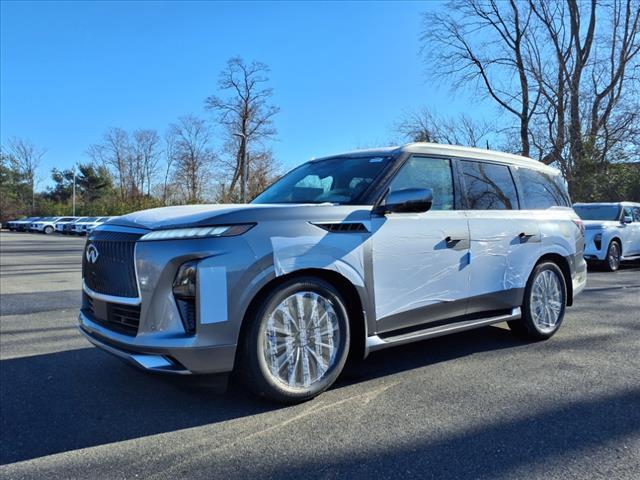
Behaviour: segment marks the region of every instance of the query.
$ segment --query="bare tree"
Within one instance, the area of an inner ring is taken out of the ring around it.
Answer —
[[[423,46],[426,59],[434,60],[437,73],[453,80],[456,86],[475,84],[503,110],[514,115],[518,122],[521,152],[526,155],[533,154],[544,163],[558,165],[571,187],[581,163],[594,161],[607,162],[620,143],[629,143],[638,124],[638,60],[640,48],[640,9],[636,0],[609,0],[605,2],[566,0],[552,2],[537,0],[498,2],[494,0],[451,0],[445,12],[425,15]]]
[[[7,149],[9,161],[13,169],[23,176],[29,185],[31,200],[31,212],[35,211],[35,190],[38,179],[38,170],[45,151],[35,146],[31,141],[14,137],[8,139]]]
[[[395,129],[403,138],[416,142],[428,142],[470,146],[483,148],[487,146],[490,134],[495,133],[493,127],[486,122],[475,121],[468,116],[463,114],[453,118],[438,117],[428,108],[424,107],[418,110],[406,112],[397,124]]]
[[[494,0],[451,0],[444,12],[439,11],[425,14],[421,39],[423,46],[423,52],[430,68],[435,68],[435,73],[448,79],[454,79],[454,88],[472,83],[478,86],[503,109],[517,118],[522,155],[530,156],[529,124],[536,111],[540,97],[532,87],[531,75],[526,66],[527,50],[527,38],[531,25],[532,13],[527,4],[513,0],[501,3]]]
[[[136,187],[142,194],[146,190],[147,195],[151,194],[152,183],[158,171],[160,159],[160,153],[159,148],[160,142],[160,138],[158,134],[155,130],[148,130],[142,129],[134,132],[133,137],[134,140],[133,149],[135,161],[135,181]]]
[[[87,153],[95,162],[106,166],[114,171],[120,194],[120,199],[123,201],[130,197],[132,184],[132,160],[133,154],[129,134],[124,130],[120,128],[110,128],[104,135],[102,143],[91,145],[88,149]]]
[[[204,120],[194,116],[189,115],[180,118],[177,122],[170,126],[169,135],[169,142],[171,146],[171,163],[173,167],[173,174],[174,182],[182,187],[184,194],[184,200],[188,203],[198,203],[204,199],[204,191],[211,177],[211,169],[215,156],[210,145],[212,134],[210,129]],[[165,194],[168,192],[165,187]]]
[[[205,99],[205,107],[216,114],[219,121],[224,128],[226,136],[225,149],[229,152],[232,159],[227,165],[231,170],[231,181],[227,191],[234,195],[238,182],[244,186],[244,169],[243,159],[247,158],[248,166],[247,171],[251,171],[250,161],[260,157],[259,151],[264,149],[262,144],[266,140],[274,138],[276,131],[273,125],[273,118],[280,110],[269,103],[273,93],[272,89],[264,85],[268,82],[268,66],[260,62],[254,61],[247,65],[242,58],[235,57],[228,60],[226,68],[221,72],[218,83],[219,89],[223,92],[223,96],[213,95]]]

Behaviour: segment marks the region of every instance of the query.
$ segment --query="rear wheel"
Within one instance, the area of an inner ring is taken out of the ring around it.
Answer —
[[[602,265],[606,271],[613,272],[618,270],[620,266],[621,258],[621,248],[619,242],[616,240],[612,240],[609,245],[607,252],[607,256],[605,260]]]
[[[44,233],[48,235],[49,234],[53,233],[54,229],[52,226],[46,226],[44,229]]]
[[[350,337],[349,324],[345,304],[339,292],[327,282],[313,277],[306,277],[292,280],[281,285],[265,298],[253,317],[245,336],[240,367],[246,384],[255,393],[280,402],[293,403],[311,399],[331,386],[342,371],[348,354]]]
[[[564,317],[567,299],[567,289],[564,276],[557,264],[550,262],[543,262],[535,267],[526,285],[523,302],[521,319],[508,322],[510,328],[515,334],[536,340],[542,340],[550,338],[559,329]]]

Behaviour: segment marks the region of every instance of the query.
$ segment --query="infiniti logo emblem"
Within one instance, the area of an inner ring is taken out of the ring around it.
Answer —
[[[95,264],[99,256],[99,253],[95,245],[91,244],[87,247],[85,254],[87,261],[91,263]]]

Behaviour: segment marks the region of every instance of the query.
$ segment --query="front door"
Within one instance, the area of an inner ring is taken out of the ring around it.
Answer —
[[[372,218],[372,263],[377,329],[378,333],[419,325],[432,323],[439,320],[464,315],[469,283],[468,257],[469,249],[469,232],[467,219],[462,211],[455,210],[456,202],[451,160],[412,155],[406,162],[391,183],[389,191],[410,188],[432,188],[434,200],[431,209],[425,213],[395,213]]]

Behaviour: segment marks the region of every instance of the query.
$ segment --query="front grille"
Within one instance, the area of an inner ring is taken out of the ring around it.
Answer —
[[[106,328],[116,332],[131,336],[135,336],[138,332],[140,317],[140,306],[133,306],[101,301],[92,298],[85,293],[84,298],[82,312],[92,321]]]
[[[138,298],[138,290],[136,281],[134,252],[136,240],[142,235],[122,232],[104,231],[94,231],[90,236],[87,241],[83,255],[83,279],[89,289],[102,294],[121,297]],[[97,251],[97,256],[93,262],[88,259],[87,250],[92,244]]]

